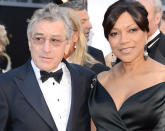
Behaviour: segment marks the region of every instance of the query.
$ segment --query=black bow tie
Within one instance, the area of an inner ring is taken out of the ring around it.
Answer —
[[[63,73],[62,69],[59,70],[55,72],[52,72],[40,71],[41,77],[41,81],[44,82],[48,79],[48,78],[53,77],[59,84],[62,78]]]

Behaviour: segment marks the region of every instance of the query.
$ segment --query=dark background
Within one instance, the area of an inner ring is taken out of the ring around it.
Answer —
[[[8,37],[10,42],[9,46],[7,46],[6,50],[11,59],[12,64],[12,68],[14,68],[23,64],[24,64],[29,57],[30,55],[28,47],[26,31],[27,27],[27,19],[30,18],[33,12],[36,8],[20,7],[4,6],[0,6],[0,23],[4,25],[5,25],[6,29],[8,33]]]
[[[5,26],[8,33],[8,37],[10,42],[9,46],[7,46],[6,51],[9,55],[11,59],[12,64],[12,68],[15,68],[23,64],[29,59],[30,55],[29,49],[28,46],[26,30],[27,30],[27,19],[31,18],[31,17],[33,13],[37,8],[25,7],[8,6],[4,6],[0,5],[0,24],[6,25]],[[57,4],[61,4],[63,2],[60,0],[52,1]],[[39,0],[36,1],[39,2]]]

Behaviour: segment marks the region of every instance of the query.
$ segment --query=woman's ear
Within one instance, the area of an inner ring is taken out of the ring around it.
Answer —
[[[75,43],[77,43],[78,39],[78,32],[74,32],[74,34],[72,36],[72,41]]]

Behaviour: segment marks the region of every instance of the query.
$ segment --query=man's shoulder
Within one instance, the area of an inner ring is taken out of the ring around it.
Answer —
[[[164,43],[165,38],[165,33],[164,35],[161,31],[160,36],[160,41],[161,39]],[[164,45],[165,45],[165,44],[164,44]]]
[[[105,64],[104,54],[103,54],[102,50],[95,48],[91,46],[88,46],[88,53],[97,60],[104,64]]]
[[[165,53],[165,33],[164,35],[161,31],[160,36],[160,38],[158,46],[160,50],[164,55]]]
[[[91,75],[95,74],[93,71],[88,68],[84,66],[79,65],[71,63],[70,64],[70,65],[72,69],[73,70],[78,73],[83,74],[87,74]]]
[[[165,33],[164,35],[161,31],[160,33],[160,39],[165,39]]]
[[[93,65],[90,69],[92,70],[97,74],[101,72],[110,70],[111,69],[107,66],[103,64],[97,63]]]
[[[89,76],[90,77],[96,74],[96,73],[91,70],[88,68],[84,66],[79,65],[71,63],[70,64],[70,70],[69,68],[70,72],[72,72],[73,75],[73,72],[75,76],[76,74],[79,75],[87,77]]]
[[[89,52],[93,51],[102,53],[102,51],[101,50],[91,46],[88,46],[88,52]]]
[[[22,65],[7,72],[0,75],[0,80],[5,80],[5,79],[9,80],[14,78],[20,75],[21,74],[25,74],[25,72],[24,72],[27,66],[27,62],[26,64]]]
[[[84,66],[72,63],[70,63],[66,60],[64,59],[62,60],[66,65],[66,67],[70,70],[68,71],[78,72],[91,73],[93,73],[93,71],[91,71],[91,70]]]

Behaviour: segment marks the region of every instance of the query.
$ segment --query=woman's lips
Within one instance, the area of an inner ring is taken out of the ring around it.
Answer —
[[[120,49],[120,51],[122,54],[126,54],[130,53],[133,49],[133,47],[126,47],[128,48],[124,48]]]

